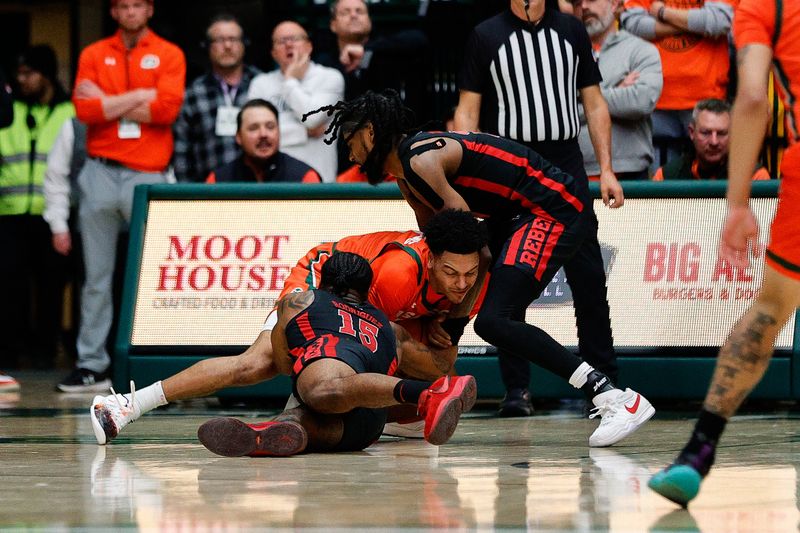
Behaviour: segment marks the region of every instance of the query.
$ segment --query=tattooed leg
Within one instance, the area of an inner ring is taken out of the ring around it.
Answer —
[[[759,296],[750,308],[734,327],[730,336],[721,349],[711,384],[703,406],[708,411],[727,419],[733,415],[752,389],[762,378],[767,368],[773,352],[773,345],[780,331],[800,302],[800,282],[781,275],[767,266],[765,270],[765,279]]]
[[[729,338],[721,349],[711,384],[704,403],[705,409],[727,419],[732,416],[755,385],[759,382],[767,368],[773,351],[773,344],[781,326],[774,314],[756,302],[734,328]]]

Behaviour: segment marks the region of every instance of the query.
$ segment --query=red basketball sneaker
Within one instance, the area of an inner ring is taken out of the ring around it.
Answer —
[[[462,413],[471,410],[475,403],[477,395],[477,387],[474,377],[468,376],[445,376],[440,378],[421,394],[418,404],[418,414],[425,419],[424,439],[434,445],[441,445],[447,442],[455,431]]]
[[[231,418],[214,418],[201,425],[198,430],[198,439],[207,449],[216,454],[229,457],[250,456],[290,456],[300,453],[305,450],[307,443],[307,435],[305,430],[300,424],[290,421],[272,421],[254,424],[247,424],[237,419]]]

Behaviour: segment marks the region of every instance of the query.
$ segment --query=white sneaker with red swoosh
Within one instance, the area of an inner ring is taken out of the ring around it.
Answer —
[[[590,419],[601,415],[601,421],[599,426],[589,438],[589,446],[594,447],[603,447],[613,445],[634,432],[655,414],[655,410],[649,401],[638,393],[630,389],[623,391],[615,389],[600,394],[593,399],[595,407],[590,415]]]

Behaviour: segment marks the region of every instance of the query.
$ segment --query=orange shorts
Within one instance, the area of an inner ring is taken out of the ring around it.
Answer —
[[[768,265],[785,276],[800,280],[800,224],[800,145],[794,145],[785,152],[781,164],[781,173],[782,177],[777,211],[771,227],[771,235],[765,259]]]

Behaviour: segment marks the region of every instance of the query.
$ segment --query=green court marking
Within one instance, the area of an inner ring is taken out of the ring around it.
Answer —
[[[0,444],[93,444],[98,445],[93,435],[76,435],[74,436],[31,436],[9,437],[0,437]],[[136,444],[184,444],[188,443],[195,444],[199,444],[195,436],[177,437],[171,435],[167,437],[150,436],[152,437],[120,438],[115,439],[113,445]]]

